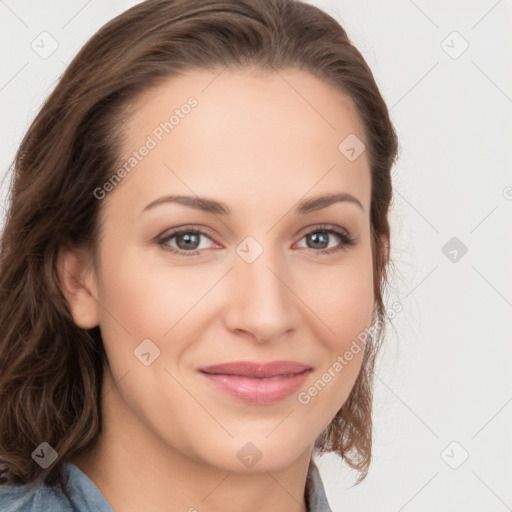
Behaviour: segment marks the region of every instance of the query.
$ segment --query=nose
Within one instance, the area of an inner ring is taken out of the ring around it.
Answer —
[[[227,306],[225,321],[226,327],[232,332],[252,338],[261,344],[285,337],[298,327],[299,321],[299,314],[298,305],[300,301],[294,291],[293,276],[291,270],[284,257],[269,249],[265,249],[261,255],[254,261],[250,263],[236,253],[233,270],[228,275]]]

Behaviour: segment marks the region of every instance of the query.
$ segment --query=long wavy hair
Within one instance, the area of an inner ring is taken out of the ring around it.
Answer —
[[[93,447],[101,430],[101,389],[106,358],[99,328],[83,329],[76,325],[60,286],[55,261],[60,247],[69,246],[97,248],[102,201],[97,200],[93,191],[105,183],[120,163],[123,125],[136,98],[149,89],[187,70],[258,67],[271,71],[288,68],[303,69],[353,100],[364,127],[371,170],[371,236],[374,276],[374,316],[380,328],[367,341],[361,370],[345,404],[315,442],[315,453],[335,452],[360,473],[357,483],[366,477],[371,461],[372,435],[372,391],[375,359],[382,341],[386,323],[383,292],[389,280],[390,254],[388,212],[392,198],[391,171],[397,157],[398,141],[389,113],[369,67],[338,21],[317,7],[295,0],[146,0],[108,22],[90,38],[68,66],[26,133],[13,160],[8,208],[0,246],[0,484],[43,483],[47,485],[62,484],[62,464]],[[44,470],[30,456],[41,442],[47,442],[58,452],[58,459]]]

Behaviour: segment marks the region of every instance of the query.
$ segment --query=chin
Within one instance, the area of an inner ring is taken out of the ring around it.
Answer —
[[[252,473],[275,472],[285,469],[301,457],[309,458],[313,443],[301,450],[299,444],[288,437],[288,443],[276,436],[274,440],[266,439],[260,440],[247,438],[246,440],[232,439],[228,446],[220,447],[217,440],[214,453],[210,452],[204,457],[203,461],[225,471],[246,474]]]

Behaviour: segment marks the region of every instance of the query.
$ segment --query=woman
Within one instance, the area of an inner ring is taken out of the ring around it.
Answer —
[[[75,57],[24,137],[16,157],[10,203],[1,243],[0,310],[2,333],[0,344],[0,461],[2,510],[167,510],[208,510],[330,511],[315,460],[315,456],[334,451],[364,478],[370,466],[373,364],[385,329],[383,295],[389,263],[391,172],[397,153],[396,135],[371,71],[338,22],[317,8],[294,0],[147,0],[102,26]]]

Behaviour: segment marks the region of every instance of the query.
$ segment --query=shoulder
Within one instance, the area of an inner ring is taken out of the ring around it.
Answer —
[[[0,485],[0,510],[3,512],[39,512],[51,510],[53,512],[73,512],[76,510],[65,494],[59,487],[35,486],[28,484],[23,485]]]
[[[30,484],[20,485],[0,485],[0,512],[81,512],[88,510],[99,512],[113,512],[112,508],[93,481],[73,463],[64,463],[62,470],[63,472],[62,487]]]

